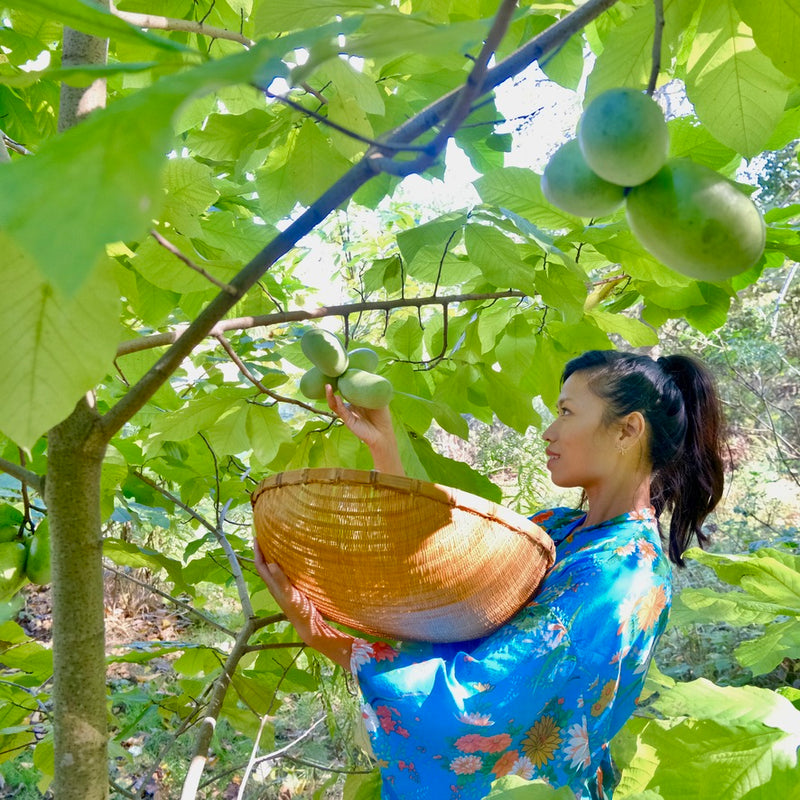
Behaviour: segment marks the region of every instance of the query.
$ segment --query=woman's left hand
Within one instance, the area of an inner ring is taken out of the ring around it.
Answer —
[[[350,671],[350,652],[354,638],[329,626],[310,599],[292,583],[277,564],[266,562],[257,541],[254,541],[254,558],[256,569],[279,606],[304,642],[327,656],[347,670]]]

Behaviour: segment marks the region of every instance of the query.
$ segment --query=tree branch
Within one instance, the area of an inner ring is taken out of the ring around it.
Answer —
[[[201,21],[179,19],[150,14],[120,11],[112,4],[111,11],[115,16],[135,26],[152,30],[160,30],[185,32],[208,36],[214,39],[223,39],[238,42],[250,48],[254,43],[252,40],[240,33],[221,28],[208,25]]]
[[[425,154],[409,162],[401,162],[383,159],[373,159],[373,166],[378,167],[380,171],[399,176],[405,176],[426,170],[437,160],[451,138],[470,113],[473,101],[484,92],[484,85],[489,60],[499,45],[507,29],[517,5],[517,0],[502,0],[489,33],[468,77],[466,83],[458,93],[443,127],[428,145]]]
[[[655,90],[661,66],[661,57],[663,30],[665,22],[664,17],[663,0],[654,0],[654,9],[655,15],[652,54],[652,66],[649,80],[647,88],[647,94],[652,96]]]
[[[191,605],[159,589],[151,584],[141,580],[110,565],[106,564],[105,568],[119,576],[162,597],[177,606],[196,616],[210,626],[234,638],[236,637],[236,633],[218,622],[212,618]]]
[[[108,441],[153,395],[169,378],[183,361],[225,315],[276,261],[292,249],[300,239],[311,231],[335,209],[350,199],[355,192],[376,174],[371,161],[380,155],[370,148],[365,156],[327,190],[290,225],[280,233],[237,274],[230,283],[236,290],[236,296],[221,293],[212,300],[135,386],[108,411],[99,423],[100,432]],[[550,27],[486,73],[481,89],[487,92],[564,42],[618,0],[588,0],[584,4]],[[440,122],[450,111],[460,94],[460,89],[449,93],[398,127],[383,140],[393,145],[411,143],[422,133]]]
[[[215,337],[246,379],[250,381],[259,391],[275,400],[277,402],[283,402],[299,406],[314,413],[334,418],[337,416],[331,412],[326,412],[316,408],[305,402],[292,398],[280,395],[266,388],[256,376],[251,372],[240,358],[224,335],[219,332]]]
[[[528,294],[517,290],[505,290],[493,293],[480,293],[453,295],[445,295],[411,298],[406,297],[383,301],[368,301],[360,303],[326,306],[311,310],[301,310],[222,320],[209,330],[207,335],[215,338],[227,331],[244,330],[255,327],[263,327],[291,322],[340,316],[374,310],[385,311],[407,307],[422,307],[428,305],[443,305],[453,303],[511,298],[524,298]],[[182,325],[169,332],[145,336],[121,343],[117,351],[117,357],[132,353],[176,343],[190,326]]]
[[[176,257],[191,269],[201,275],[218,288],[227,293],[235,296],[236,292],[234,288],[222,281],[221,281],[201,267],[197,265],[192,261],[175,246],[155,230],[151,230],[150,234],[158,244]]]
[[[217,720],[222,708],[227,690],[240,659],[245,655],[248,641],[254,630],[254,620],[250,616],[245,622],[224,665],[221,675],[216,679],[213,692],[206,710],[206,714],[201,723],[193,755],[183,786],[180,800],[195,800],[208,755]]]
[[[10,475],[31,488],[35,490],[38,494],[43,495],[44,491],[44,478],[33,472],[19,465],[4,458],[0,457],[0,470]]]

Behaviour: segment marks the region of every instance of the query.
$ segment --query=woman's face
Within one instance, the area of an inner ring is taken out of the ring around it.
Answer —
[[[620,426],[606,425],[603,419],[607,404],[589,389],[586,374],[578,372],[571,375],[564,383],[557,404],[558,410],[556,420],[544,431],[543,438],[549,443],[546,450],[547,464],[553,483],[561,487],[580,487],[590,491],[615,478],[620,465],[618,448]]]

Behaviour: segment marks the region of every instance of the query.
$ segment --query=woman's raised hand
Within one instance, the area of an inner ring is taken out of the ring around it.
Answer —
[[[293,585],[277,564],[267,563],[257,541],[254,541],[254,560],[257,571],[288,620],[305,643],[327,656],[346,670],[350,671],[350,654],[354,638],[330,626],[322,617],[318,610],[306,595]]]
[[[334,393],[331,386],[326,385],[326,397],[329,406],[351,432],[368,446],[373,457],[375,470],[401,475],[405,474],[399,455],[399,451],[388,407],[372,409],[346,404],[340,395]]]

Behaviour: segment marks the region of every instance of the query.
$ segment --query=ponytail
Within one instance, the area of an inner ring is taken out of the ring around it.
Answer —
[[[676,384],[683,397],[687,423],[681,457],[656,473],[653,485],[653,500],[657,515],[665,508],[671,512],[669,536],[669,555],[671,560],[680,566],[684,565],[682,554],[688,547],[694,534],[701,547],[708,543],[708,537],[702,531],[702,523],[720,501],[724,486],[724,467],[722,451],[723,416],[713,377],[699,362],[687,356],[674,355],[660,358],[657,362]]]
[[[562,382],[575,372],[587,372],[588,387],[607,403],[607,424],[636,410],[642,414],[648,426],[649,458],[652,465],[651,499],[658,519],[665,510],[670,514],[668,554],[671,560],[679,566],[684,566],[682,555],[694,536],[702,547],[709,541],[702,531],[702,524],[721,499],[724,482],[724,467],[722,453],[723,420],[721,406],[713,377],[701,363],[688,356],[677,355],[655,359],[642,355],[604,350],[587,352],[566,364]]]

